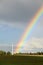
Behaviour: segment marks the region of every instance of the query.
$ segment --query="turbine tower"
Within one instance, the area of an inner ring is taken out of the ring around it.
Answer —
[[[13,54],[13,43],[12,45],[12,56]]]

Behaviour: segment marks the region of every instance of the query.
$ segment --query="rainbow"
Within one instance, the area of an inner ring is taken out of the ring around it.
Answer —
[[[43,15],[43,5],[37,12],[28,25],[25,31],[24,32],[24,33],[21,38],[18,44],[17,45],[16,50],[15,48],[15,53],[19,53],[21,49],[20,49],[25,43],[26,38],[29,36],[30,36],[31,32],[32,31],[34,27],[37,23],[41,15]]]

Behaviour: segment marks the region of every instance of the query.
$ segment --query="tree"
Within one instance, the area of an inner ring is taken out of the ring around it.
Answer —
[[[6,52],[4,51],[0,51],[0,55],[3,56],[1,55],[6,55]]]
[[[8,50],[7,55],[11,55],[11,51],[10,53]]]

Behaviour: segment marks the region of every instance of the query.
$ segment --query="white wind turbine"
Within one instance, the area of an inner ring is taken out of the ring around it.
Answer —
[[[12,56],[13,54],[13,43],[12,45]]]

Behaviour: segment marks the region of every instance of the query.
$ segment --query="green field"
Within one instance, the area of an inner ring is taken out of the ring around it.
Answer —
[[[43,56],[0,56],[0,65],[43,65]]]

